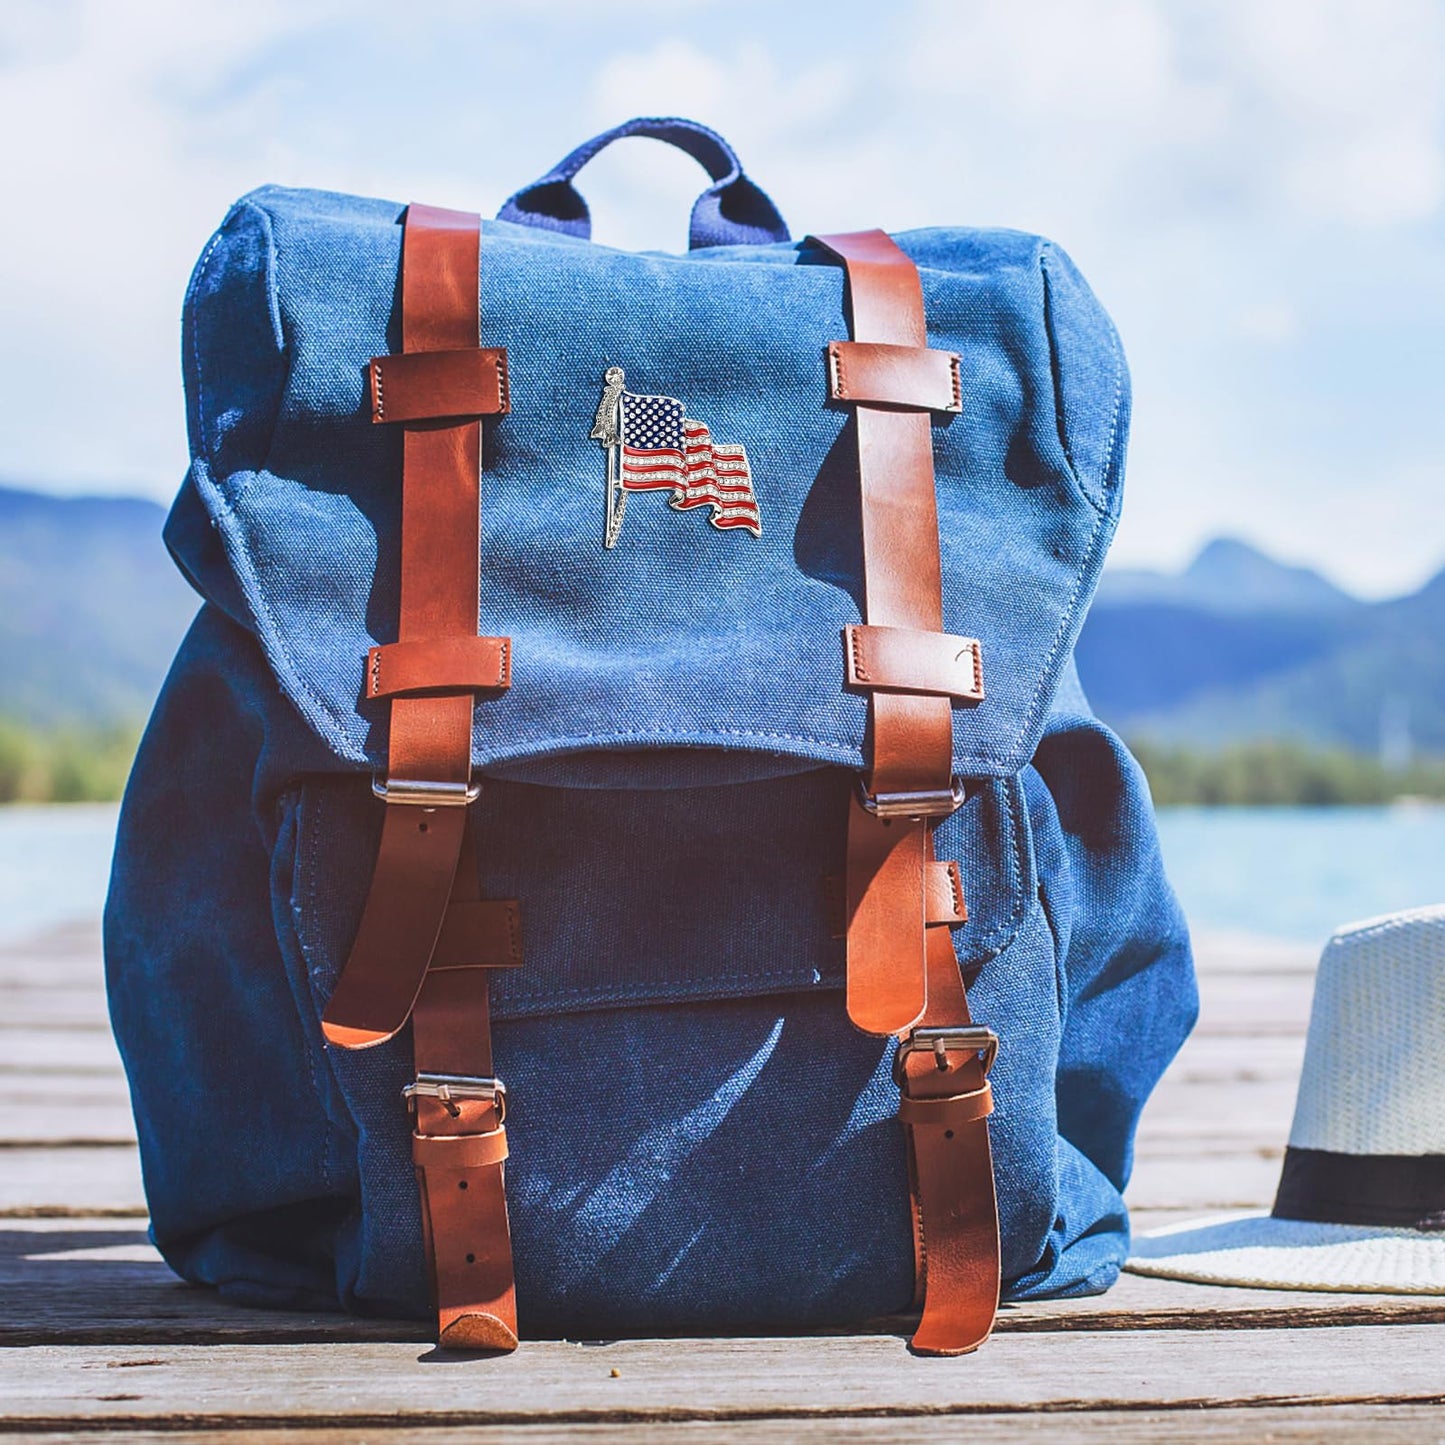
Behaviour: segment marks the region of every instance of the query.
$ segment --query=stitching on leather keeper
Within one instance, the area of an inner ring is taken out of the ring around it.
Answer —
[[[984,686],[981,657],[981,643],[976,639],[971,639],[968,650],[970,654],[973,674],[973,693],[982,697],[984,691]]]
[[[946,871],[952,914],[947,917],[940,908],[936,914],[931,906],[926,922],[928,926],[942,925],[957,926],[967,921],[966,901],[963,894],[959,864],[955,860],[936,861],[930,865],[934,870],[941,869]],[[927,893],[931,904],[934,890],[930,883]]]
[[[860,630],[856,627],[850,626],[847,630],[850,643],[853,666],[854,681],[858,683],[867,683],[870,679],[863,656]]]
[[[520,932],[520,906],[514,899],[508,908],[507,913],[508,918],[509,952],[514,965],[520,965],[523,961],[522,956]]]
[[[934,405],[924,401],[904,401],[878,402],[879,405],[893,406],[916,410],[962,413],[961,359],[960,354],[924,347],[885,347],[892,351],[910,350],[945,358],[948,365],[950,401]],[[844,349],[849,343],[830,342],[827,353],[831,384],[830,393],[833,400],[854,400],[849,391]]]
[[[374,383],[374,416],[376,420],[383,420],[385,415],[384,406],[384,389],[381,363],[379,359],[373,359],[372,368]]]
[[[957,861],[950,860],[946,864],[954,905],[955,914],[961,917],[966,915],[966,906],[962,891],[960,867]]]
[[[470,683],[454,682],[440,682],[433,684],[416,683],[396,689],[395,695],[402,696],[431,693],[442,694],[472,692],[490,688],[502,690],[510,688],[511,638],[478,637],[476,641],[497,643],[497,670],[495,680],[484,679]],[[368,698],[374,699],[385,695],[386,691],[382,676],[381,659],[388,646],[393,647],[407,646],[402,642],[385,645],[377,645],[369,650],[366,673]]]
[[[844,637],[847,650],[848,674],[845,679],[849,685],[876,687],[886,690],[906,693],[920,691],[903,683],[878,682],[870,675],[863,634],[871,629],[865,624],[850,624],[844,627]],[[952,688],[945,692],[937,689],[927,689],[925,695],[947,696],[970,702],[981,701],[985,694],[981,655],[981,644],[978,639],[957,637],[953,634],[938,633],[934,637],[960,641],[966,644],[960,651],[955,661],[967,651],[972,679],[967,690]],[[893,629],[906,632],[912,629]]]
[[[503,348],[496,351],[493,362],[497,375],[499,414],[506,414],[510,412],[510,400],[509,375],[506,350]]]

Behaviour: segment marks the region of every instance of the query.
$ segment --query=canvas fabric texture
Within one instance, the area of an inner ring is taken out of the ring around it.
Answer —
[[[513,638],[513,688],[475,711],[476,831],[483,895],[522,901],[525,963],[494,982],[495,1060],[510,1093],[508,1191],[523,1333],[807,1328],[853,1324],[908,1309],[914,1287],[906,1157],[889,1041],[849,1027],[830,882],[842,876],[848,800],[865,760],[865,697],[843,687],[842,627],[863,615],[856,471],[845,410],[827,404],[824,350],[847,332],[842,269],[797,243],[709,245],[683,255],[627,254],[554,229],[498,220],[483,223],[480,300],[483,343],[509,348],[512,414],[485,427],[479,632]],[[203,601],[155,709],[125,798],[105,927],[112,1017],[131,1081],[155,1242],[178,1273],[246,1303],[425,1316],[427,1283],[402,1088],[413,1076],[408,1034],[355,1055],[325,1047],[318,1022],[357,928],[381,821],[369,779],[385,761],[387,705],[363,699],[366,650],[396,638],[401,437],[368,419],[366,361],[396,349],[400,203],[269,187],[240,200],[204,252],[186,300],[183,341],[192,464],[167,526],[167,544]],[[1066,256],[1044,239],[1012,232],[938,228],[895,237],[922,272],[930,345],[960,354],[964,411],[933,425],[947,629],[982,641],[987,700],[954,710],[955,765],[969,798],[937,831],[939,856],[961,861],[970,919],[954,932],[975,1018],[1001,1035],[991,1123],[1008,1298],[1093,1293],[1113,1282],[1128,1250],[1124,1189],[1139,1110],[1194,1020],[1196,997],[1186,928],[1164,873],[1141,771],[1090,711],[1073,670],[1072,650],[1119,514],[1128,377],[1114,328]],[[759,537],[634,494],[616,548],[602,547],[604,456],[589,434],[606,368],[616,363],[637,390],[674,397],[747,456],[762,523]]]

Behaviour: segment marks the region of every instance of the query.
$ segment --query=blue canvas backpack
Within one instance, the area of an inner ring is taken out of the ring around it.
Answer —
[[[946,229],[791,239],[720,137],[686,120],[639,120],[584,145],[490,220],[434,208],[268,186],[238,201],[199,260],[185,305],[183,346],[192,464],[166,527],[168,548],[204,600],[156,706],[125,797],[105,926],[111,1015],[129,1073],[155,1242],[178,1273],[242,1303],[433,1318],[446,1346],[510,1349],[519,1336],[837,1328],[918,1310],[917,1351],[963,1354],[988,1334],[998,1302],[1102,1291],[1125,1258],[1132,1137],[1143,1101],[1192,1024],[1196,1002],[1186,929],[1163,874],[1144,779],[1080,692],[1072,652],[1118,516],[1128,408],[1127,371],[1113,327],[1068,259],[1045,239],[1009,231]],[[631,254],[595,244],[573,176],[597,149],[626,134],[680,145],[710,171],[685,255]]]

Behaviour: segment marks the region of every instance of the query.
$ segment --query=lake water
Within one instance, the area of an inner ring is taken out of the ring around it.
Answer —
[[[1337,924],[1404,908],[1445,901],[1445,807],[1345,809],[1171,809],[1160,814],[1161,838],[1170,875],[1196,930],[1245,933],[1319,944]],[[114,806],[0,807],[0,939],[12,939],[71,920],[98,916],[105,891],[117,811]]]

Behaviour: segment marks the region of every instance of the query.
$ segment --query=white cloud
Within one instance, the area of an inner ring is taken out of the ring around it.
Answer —
[[[1266,344],[1277,345],[1294,340],[1301,331],[1301,319],[1296,308],[1287,302],[1275,300],[1262,302],[1242,308],[1234,316],[1234,329],[1241,337]]]
[[[1309,214],[1360,225],[1383,226],[1429,217],[1440,208],[1445,179],[1442,133],[1445,117],[1442,63],[1445,59],[1445,14],[1434,0],[1377,0],[1362,6],[1351,0],[1232,0],[1220,8],[1222,45],[1230,58],[1238,126],[1256,124],[1266,142],[1263,150],[1283,197]]]
[[[3,241],[0,326],[19,343],[4,380],[13,415],[29,418],[29,427],[13,431],[0,463],[15,480],[73,479],[134,486],[172,485],[185,459],[176,357],[181,293],[195,255],[232,197],[255,181],[243,154],[206,145],[213,116],[210,91],[232,68],[298,30],[303,9],[274,2],[217,8],[176,2],[124,6],[82,0],[50,11],[44,3],[19,6],[22,23],[7,31],[0,85],[0,131],[8,136],[6,184],[13,208]]]

